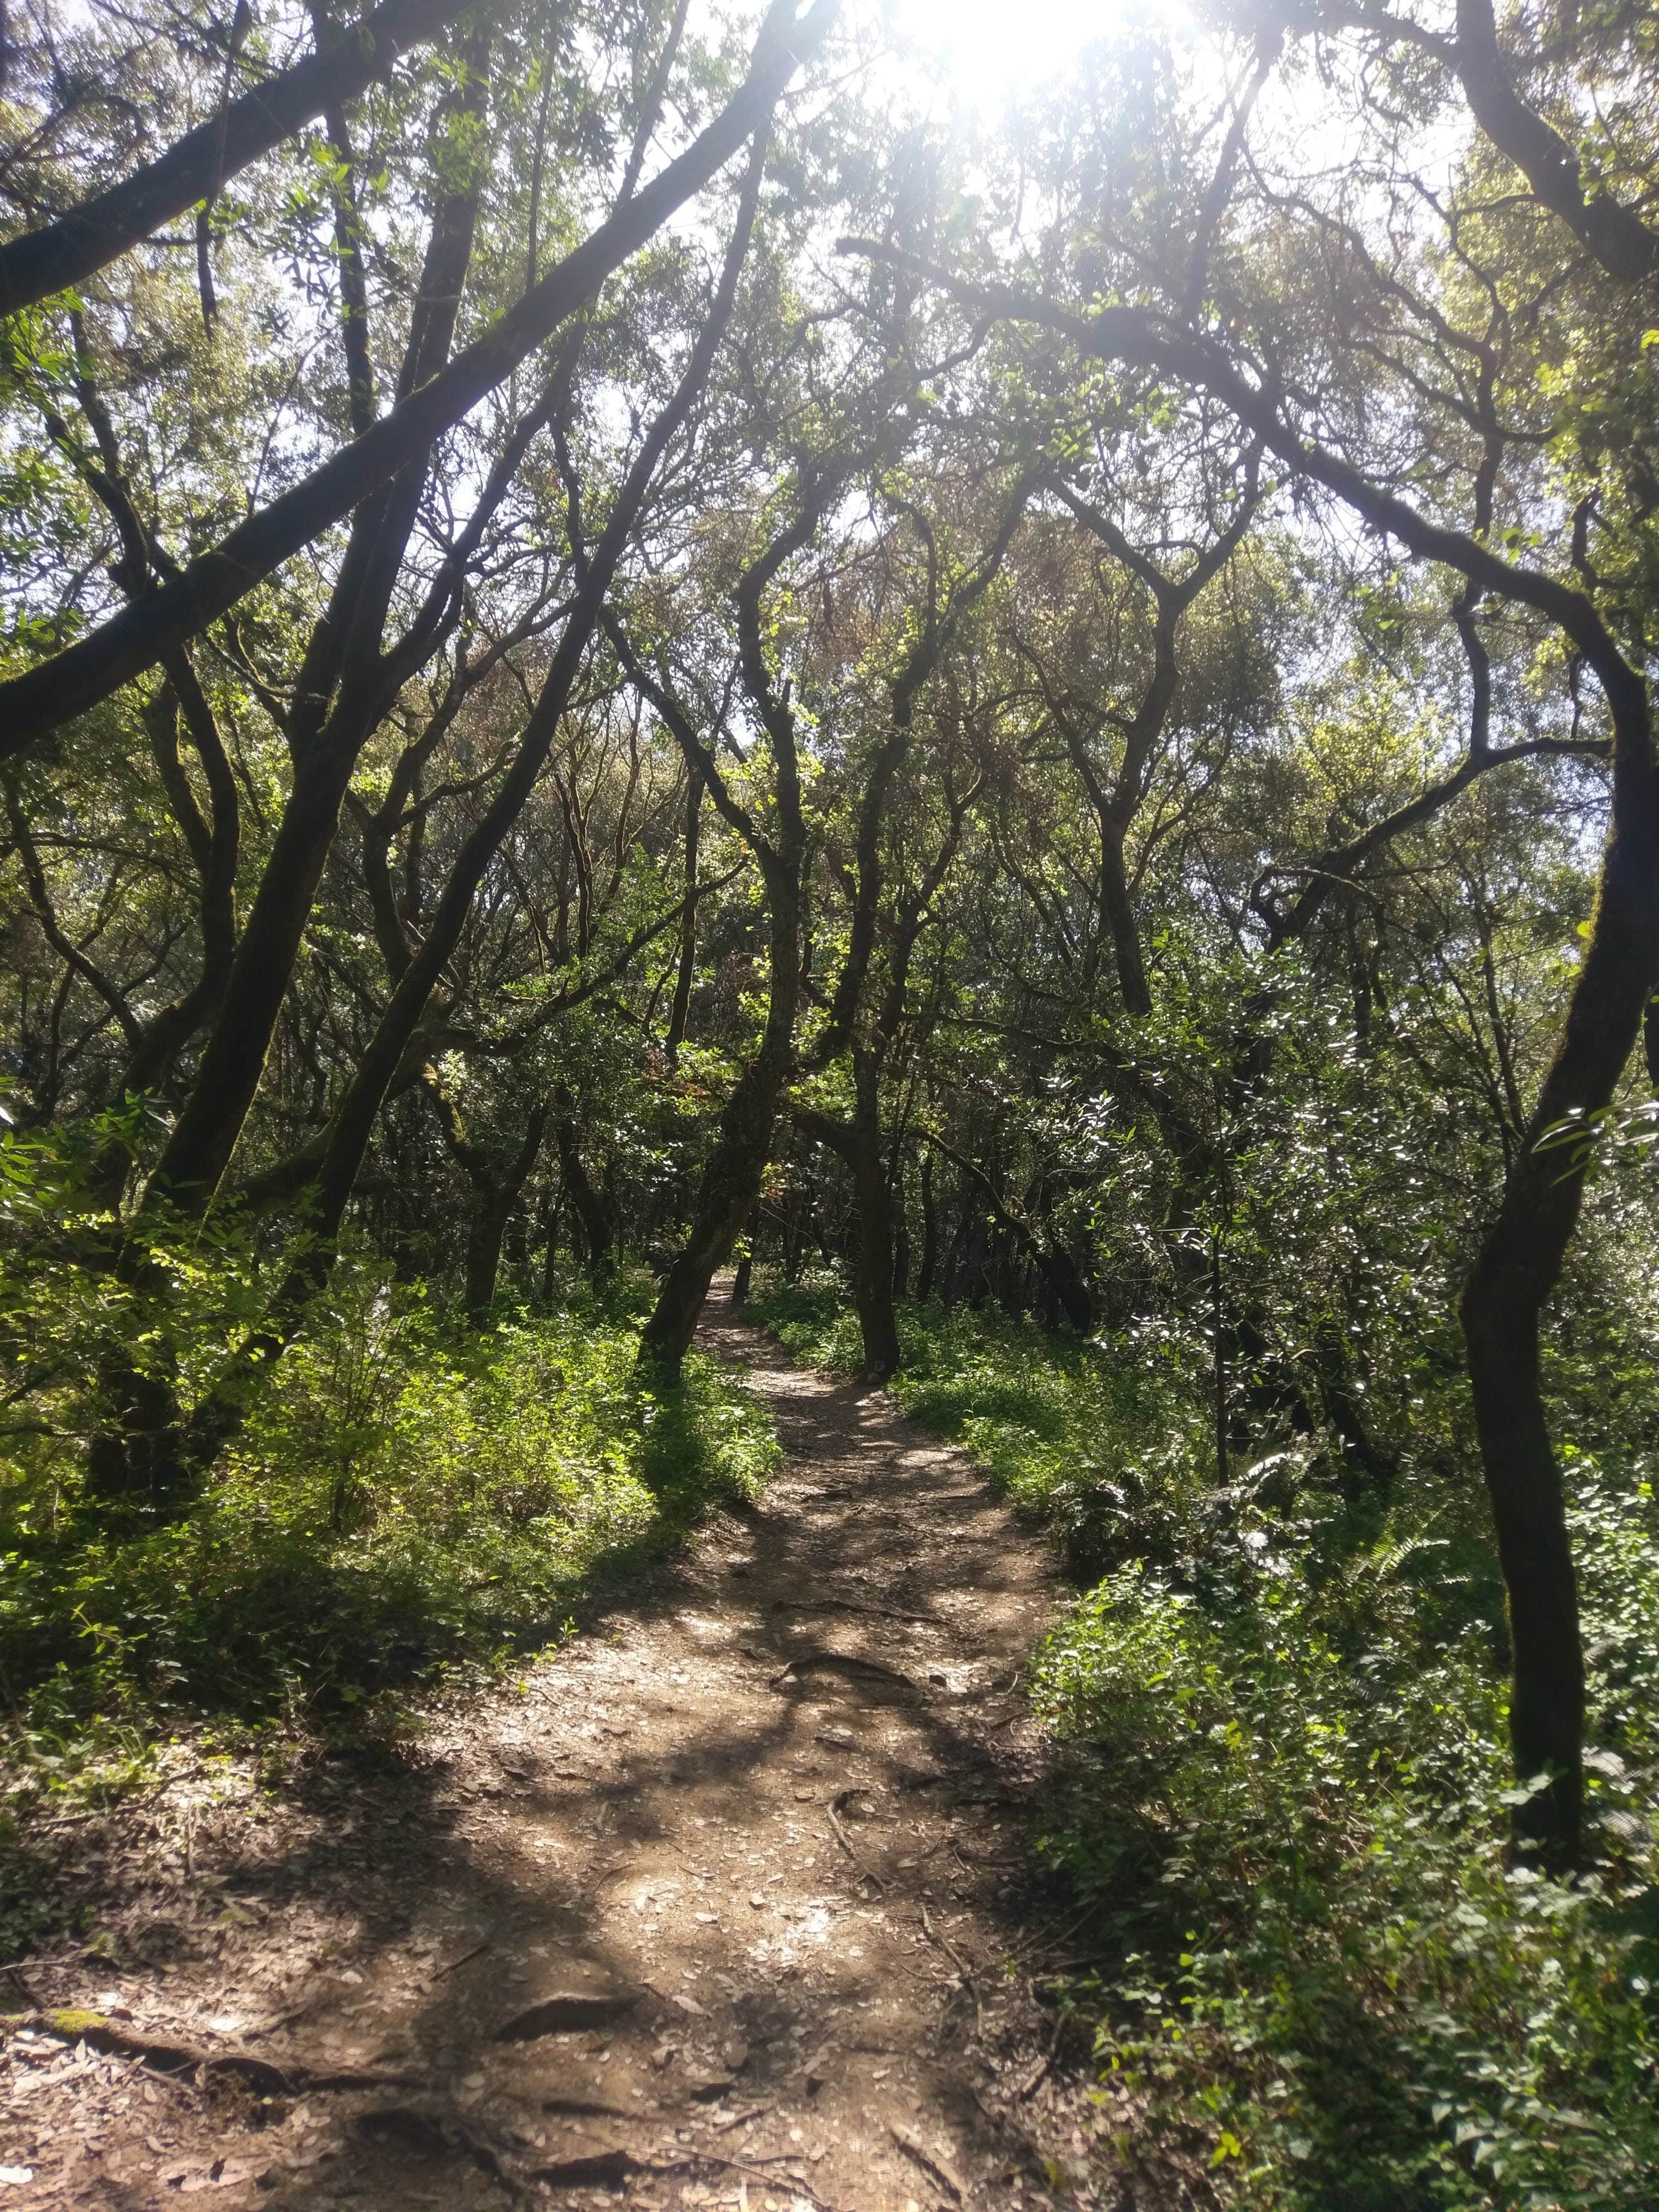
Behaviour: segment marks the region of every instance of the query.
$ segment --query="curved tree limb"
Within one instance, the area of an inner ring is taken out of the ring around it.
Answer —
[[[598,290],[604,279],[718,172],[764,119],[803,58],[822,41],[838,11],[839,0],[817,0],[799,20],[787,0],[775,0],[756,44],[746,82],[697,139],[429,380],[411,392],[368,430],[155,591],[51,659],[0,685],[0,759],[9,756],[107,696],[179,643],[226,612],[268,574],[421,456]]]
[[[157,160],[47,225],[0,245],[0,314],[10,313],[82,283],[185,210],[212,198],[226,181],[332,106],[337,109],[376,80],[388,76],[403,52],[429,41],[463,11],[468,0],[383,0],[383,4],[343,33],[338,41],[254,88],[179,141]]]
[[[1586,191],[1578,154],[1517,92],[1498,42],[1492,0],[1456,0],[1456,37],[1451,40],[1377,7],[1362,4],[1333,7],[1325,19],[1329,27],[1357,28],[1415,46],[1444,61],[1455,72],[1478,126],[1495,148],[1521,171],[1538,203],[1556,215],[1603,269],[1623,282],[1637,283],[1659,271],[1659,232],[1599,186]]]

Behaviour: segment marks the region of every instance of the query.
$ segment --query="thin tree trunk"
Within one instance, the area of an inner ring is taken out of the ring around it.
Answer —
[[[769,871],[770,972],[767,1025],[760,1048],[744,1073],[720,1117],[714,1145],[702,1172],[688,1239],[670,1267],[641,1336],[641,1361],[676,1370],[690,1346],[714,1274],[729,1255],[744,1222],[756,1202],[770,1157],[776,1113],[792,1068],[793,1032],[799,998],[799,896],[792,872],[775,866]]]
[[[757,1203],[751,1210],[744,1229],[743,1246],[734,1276],[731,1303],[733,1307],[741,1307],[746,1304],[750,1295],[756,1244],[759,1234],[761,1218],[760,1207]]]
[[[532,1110],[519,1153],[499,1173],[475,1176],[477,1200],[470,1226],[465,1264],[465,1306],[470,1324],[479,1328],[487,1322],[494,1307],[504,1237],[511,1216],[538,1156],[549,1113],[544,1103]]]
[[[1003,1237],[1024,1254],[1048,1282],[1067,1322],[1081,1334],[1091,1334],[1094,1326],[1093,1302],[1079,1267],[1063,1245],[1039,1235],[1031,1222],[1012,1210],[995,1180],[971,1159],[929,1131],[928,1142],[945,1155],[984,1194],[994,1220]],[[988,1275],[984,1291],[994,1288]],[[983,1303],[983,1291],[969,1303]]]
[[[1210,1289],[1212,1346],[1212,1417],[1216,1480],[1218,1487],[1225,1487],[1230,1480],[1229,1390],[1223,1288],[1222,1240],[1218,1231],[1212,1231],[1211,1239]]]
[[[586,1249],[584,1256],[589,1276],[595,1288],[602,1288],[614,1271],[617,1231],[613,1214],[582,1160],[574,1121],[568,1116],[559,1121],[556,1135],[568,1204],[580,1224]]]
[[[791,1189],[785,1220],[783,1254],[784,1279],[792,1287],[799,1282],[805,1245],[807,1213],[810,1208],[810,1196],[800,1188]]]
[[[908,1297],[911,1252],[905,1153],[901,1146],[890,1161],[890,1182],[893,1195],[893,1261],[891,1279],[894,1297],[901,1302]]]
[[[879,1383],[891,1378],[901,1361],[893,1294],[893,1237],[891,1192],[883,1152],[879,1121],[880,1054],[858,1048],[854,1055],[855,1106],[850,1121],[799,1106],[794,1109],[798,1122],[842,1160],[851,1174],[854,1198],[853,1292],[860,1327],[865,1378]]]
[[[852,1126],[851,1155],[858,1216],[854,1289],[863,1340],[865,1376],[873,1382],[885,1382],[899,1370],[901,1356],[893,1291],[894,1263],[892,1194],[882,1143],[879,1115],[881,1056],[860,1050],[854,1054],[855,1108]]]
[[[685,1035],[696,969],[696,932],[701,815],[705,779],[694,767],[688,771],[684,847],[685,895],[679,944],[678,972],[665,1045],[665,1058],[671,1070],[677,1065],[679,1048]]]
[[[938,1212],[934,1197],[933,1158],[931,1150],[925,1153],[921,1166],[920,1189],[923,1231],[923,1241],[915,1293],[918,1303],[925,1303],[933,1297],[938,1268],[939,1245]]]
[[[544,1188],[542,1206],[543,1224],[545,1238],[541,1280],[540,1300],[544,1308],[550,1308],[553,1303],[558,1247],[558,1223],[562,1203],[562,1176],[557,1187],[550,1183]]]

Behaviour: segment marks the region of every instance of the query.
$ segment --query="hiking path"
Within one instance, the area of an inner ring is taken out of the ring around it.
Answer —
[[[1032,1863],[1028,1802],[1043,1778],[1043,1741],[1026,1708],[1025,1663],[1063,1596],[1052,1560],[963,1454],[929,1439],[883,1394],[800,1369],[716,1296],[700,1328],[702,1347],[739,1364],[775,1418],[787,1455],[757,1506],[714,1512],[675,1557],[623,1592],[595,1625],[507,1686],[439,1705],[410,1761],[323,1774],[295,1804],[258,1791],[234,1765],[183,1771],[147,1816],[86,1830],[106,1955],[53,1953],[21,1978],[37,2021],[8,2036],[0,2065],[0,2157],[8,2204],[149,2212],[186,2194],[290,2212],[547,2205],[884,2212],[1119,2203],[1117,2187],[1089,2179],[1100,2112],[1055,2057],[1055,2021],[1039,2002],[1044,1962],[1060,1963],[1065,1936]],[[52,2013],[68,2006],[98,2021],[77,2036]]]

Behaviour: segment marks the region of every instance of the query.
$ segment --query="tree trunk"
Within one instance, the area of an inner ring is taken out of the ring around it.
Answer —
[[[110,1411],[88,1450],[84,1490],[88,1499],[128,1506],[144,1516],[162,1518],[179,1510],[190,1492],[192,1469],[184,1449],[185,1438],[177,1398],[169,1381],[143,1372],[124,1354],[112,1358],[100,1376],[101,1391]]]
[[[460,848],[421,942],[399,979],[336,1113],[329,1150],[318,1178],[313,1210],[319,1254],[313,1277],[326,1272],[325,1248],[337,1233],[380,1109],[471,915],[477,891],[543,770],[609,594],[612,578],[666,450],[701,393],[728,322],[753,223],[764,160],[764,141],[757,141],[750,154],[736,222],[710,311],[674,391],[646,433],[581,572],[580,586],[510,764]]]
[[[755,1249],[760,1229],[760,1209],[757,1204],[751,1211],[745,1226],[743,1246],[735,1273],[730,1304],[734,1307],[741,1307],[746,1304],[750,1296]]]
[[[561,1174],[561,1187],[556,1189],[550,1185],[544,1190],[542,1211],[545,1241],[543,1262],[540,1297],[543,1308],[550,1308],[553,1303],[558,1249],[558,1223],[563,1200]]]
[[[312,629],[287,733],[295,762],[292,787],[192,1089],[151,1179],[150,1192],[191,1212],[204,1212],[219,1188],[255,1098],[356,763],[398,688],[386,673],[397,653],[383,654],[385,625],[419,507],[430,448],[422,447],[391,481],[360,503],[325,612]],[[475,169],[441,197],[428,238],[400,374],[399,395],[429,382],[447,361],[473,244],[481,181]],[[467,64],[454,106],[476,124],[487,103],[489,37],[486,32],[463,42]]]
[[[811,1200],[800,1187],[791,1189],[785,1217],[783,1254],[784,1280],[792,1287],[799,1282],[805,1245],[807,1217]]]
[[[775,862],[767,871],[770,953],[768,1018],[762,1042],[754,1060],[744,1071],[720,1117],[714,1144],[702,1175],[690,1234],[664,1279],[654,1309],[641,1335],[641,1363],[676,1370],[689,1347],[714,1272],[724,1263],[757,1200],[771,1152],[778,1108],[792,1068],[793,1033],[799,991],[799,890],[792,868]]]
[[[1495,1265],[1491,1242],[1464,1293],[1462,1318],[1481,1450],[1506,1592],[1513,1659],[1510,1738],[1515,1773],[1524,1783],[1547,1772],[1549,1786],[1516,1812],[1516,1835],[1559,1866],[1575,1863],[1580,1849],[1584,1685],[1576,1579],[1560,1478],[1549,1434],[1540,1384],[1538,1303],[1525,1281],[1526,1269],[1507,1256]]]
[[[1316,1346],[1316,1375],[1319,1396],[1329,1424],[1341,1447],[1342,1487],[1351,1495],[1367,1488],[1381,1492],[1391,1488],[1397,1473],[1389,1455],[1373,1433],[1359,1388],[1352,1373],[1347,1347],[1339,1323],[1320,1330]]]
[[[1030,1219],[1011,1209],[994,1178],[937,1135],[930,1136],[931,1144],[946,1155],[983,1194],[1001,1236],[1030,1259],[1048,1285],[1068,1323],[1081,1334],[1091,1334],[1094,1328],[1093,1301],[1080,1269],[1066,1247],[1057,1240],[1040,1235]],[[978,1306],[994,1287],[988,1272],[981,1289],[969,1295],[969,1304]]]
[[[152,1178],[151,1191],[196,1212],[204,1208],[220,1185],[256,1094],[281,1008],[293,974],[317,887],[335,836],[339,811],[367,727],[360,727],[298,769],[196,1080]]]
[[[532,1113],[519,1154],[497,1174],[475,1174],[477,1201],[470,1226],[465,1262],[465,1308],[471,1326],[483,1326],[493,1310],[505,1231],[539,1152],[548,1116],[546,1104],[538,1104]]]
[[[882,1143],[879,1117],[880,1057],[865,1050],[854,1051],[855,1103],[849,1161],[853,1171],[858,1216],[854,1291],[863,1341],[865,1376],[873,1382],[886,1382],[896,1371],[902,1361],[893,1293],[894,1260],[892,1194]]]
[[[714,1272],[726,1261],[758,1192],[771,1152],[772,1134],[788,1064],[763,1051],[743,1075],[720,1116],[714,1146],[700,1182],[693,1221],[686,1241],[665,1274],[654,1309],[641,1334],[641,1357],[646,1363],[676,1370],[689,1347]]]
[[[684,845],[685,890],[679,941],[677,976],[665,1045],[665,1059],[672,1070],[677,1064],[679,1048],[685,1036],[696,967],[696,930],[701,813],[705,780],[695,768],[688,769]]]
[[[581,1158],[575,1124],[568,1115],[558,1122],[556,1135],[567,1201],[580,1226],[585,1247],[584,1257],[590,1279],[596,1289],[602,1288],[614,1270],[617,1233],[614,1217]]]
[[[1212,1231],[1210,1259],[1211,1319],[1212,1346],[1212,1419],[1217,1486],[1225,1488],[1231,1479],[1229,1444],[1229,1389],[1224,1308],[1222,1241],[1218,1231]]]
[[[1568,1868],[1582,1851],[1584,1680],[1575,1576],[1560,1474],[1551,1442],[1540,1384],[1539,1329],[1577,1219],[1593,1139],[1539,1151],[1551,1133],[1598,1115],[1608,1105],[1638,1039],[1659,974],[1659,774],[1651,754],[1644,687],[1632,676],[1625,689],[1608,685],[1615,720],[1613,809],[1593,927],[1570,1002],[1560,1045],[1507,1177],[1502,1206],[1465,1288],[1461,1309],[1482,1458],[1508,1599],[1514,1670],[1510,1732],[1517,1781],[1549,1780],[1516,1812],[1516,1839],[1547,1863]]]
[[[1100,893],[1112,939],[1115,963],[1124,1006],[1130,1015],[1143,1016],[1152,1013],[1152,1001],[1144,956],[1126,871],[1121,823],[1108,815],[1100,823],[1101,860]]]
[[[934,1294],[939,1247],[938,1212],[934,1197],[933,1155],[931,1150],[924,1154],[921,1168],[920,1189],[923,1231],[922,1248],[915,1293],[918,1303],[927,1303]]]
[[[469,1326],[480,1328],[487,1322],[493,1307],[505,1231],[515,1195],[499,1188],[477,1204],[470,1224],[465,1262],[464,1302]]]
[[[893,1194],[893,1252],[892,1284],[894,1297],[901,1302],[908,1297],[910,1274],[911,1249],[904,1153],[902,1148],[896,1148],[890,1164],[890,1180]]]

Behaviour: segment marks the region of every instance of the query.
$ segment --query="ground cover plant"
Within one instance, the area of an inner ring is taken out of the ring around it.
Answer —
[[[0,1661],[12,1706],[6,1742],[16,1809],[47,1794],[70,1799],[144,1778],[147,1753],[173,1731],[205,1729],[222,1745],[345,1732],[394,1734],[418,1719],[418,1696],[464,1669],[478,1676],[573,1632],[601,1574],[613,1576],[668,1548],[713,1504],[755,1498],[778,1452],[769,1419],[727,1369],[699,1356],[672,1387],[653,1390],[634,1373],[639,1292],[623,1285],[600,1304],[573,1285],[568,1306],[502,1315],[489,1331],[458,1328],[425,1293],[357,1267],[338,1273],[331,1309],[319,1312],[190,1513],[158,1525],[89,1517],[79,1492],[81,1455],[61,1447],[9,1466]]]
[[[1646,1817],[1659,1762],[1659,1648],[1650,1626],[1659,1569],[1659,1510],[1645,1468],[1569,1463],[1591,1657],[1596,1873],[1565,1885],[1515,1863],[1507,1848],[1513,1792],[1502,1757],[1501,1586],[1480,1542],[1453,1533],[1475,1516],[1419,1477],[1381,1510],[1361,1511],[1278,1452],[1214,1484],[1199,1393],[1176,1373],[1154,1393],[1129,1346],[1066,1342],[995,1309],[902,1308],[904,1364],[891,1387],[908,1412],[980,1456],[1012,1502],[1060,1535],[1086,1589],[1036,1658],[1035,1699],[1066,1754],[1042,1846],[1091,1912],[1092,1965],[1056,1999],[1089,2026],[1103,2073],[1146,2096],[1158,2131],[1201,2154],[1228,2202],[1279,2208],[1644,2204],[1656,2166],[1654,1838]],[[856,1372],[860,1339],[845,1288],[829,1276],[805,1284],[763,1283],[755,1311],[801,1358]]]

